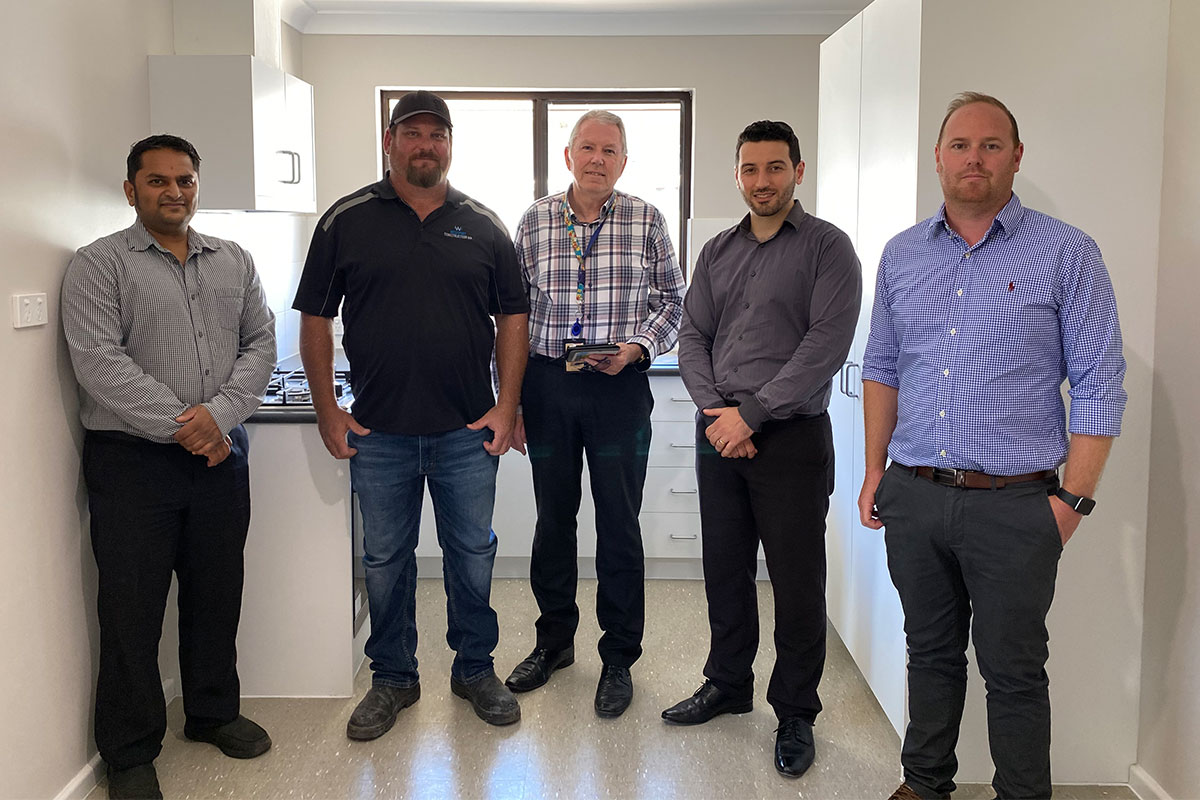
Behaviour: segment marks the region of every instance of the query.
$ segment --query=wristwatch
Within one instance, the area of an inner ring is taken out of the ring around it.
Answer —
[[[1085,516],[1091,513],[1097,502],[1092,498],[1079,496],[1071,493],[1060,487],[1054,494],[1061,500],[1078,513]]]

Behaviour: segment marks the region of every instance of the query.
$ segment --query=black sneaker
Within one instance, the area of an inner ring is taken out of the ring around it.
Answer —
[[[155,768],[151,762],[123,769],[108,768],[108,797],[112,800],[162,800],[163,796],[157,778]]]
[[[250,720],[239,715],[233,722],[214,727],[201,727],[190,722],[185,723],[184,735],[191,740],[210,743],[216,746],[227,756],[240,759],[254,758],[266,752],[272,745],[270,737],[262,727]]]
[[[463,683],[452,677],[450,683],[453,694],[470,701],[477,716],[490,724],[497,725],[505,725],[517,722],[520,718],[520,708],[515,696],[499,679],[494,672],[489,672],[468,683]]]
[[[399,711],[414,704],[420,698],[420,685],[416,684],[410,687],[400,688],[388,686],[373,686],[367,693],[354,710],[347,724],[347,737],[353,740],[366,741],[375,739],[387,732],[394,724]]]

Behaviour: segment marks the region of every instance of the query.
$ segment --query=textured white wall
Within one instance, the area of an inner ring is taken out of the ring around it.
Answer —
[[[168,0],[111,0],[102,4],[49,0],[42,2],[7,4],[0,32],[0,86],[5,105],[0,130],[0,250],[4,261],[0,276],[0,363],[4,363],[5,391],[0,392],[0,500],[3,555],[0,559],[0,640],[5,643],[0,665],[0,707],[5,709],[0,738],[4,778],[0,798],[53,797],[84,768],[92,754],[91,715],[98,637],[95,621],[95,567],[86,530],[86,504],[79,464],[81,439],[75,385],[60,331],[58,300],[62,274],[75,249],[132,221],[121,188],[128,145],[149,132],[147,53],[170,51],[172,14]],[[50,325],[19,330],[10,327],[9,295],[30,290],[48,293]]]
[[[1193,153],[1200,138],[1200,53],[1194,47],[1200,32],[1200,5],[1190,0],[1174,0],[1171,7],[1156,327],[1153,376],[1153,419],[1150,436],[1149,519],[1147,531],[1145,610],[1138,759],[1140,767],[1172,797],[1183,799],[1200,795],[1200,651],[1200,521],[1200,413],[1200,372],[1196,368],[1196,344],[1200,339],[1200,315],[1196,314],[1195,299],[1200,293],[1200,234],[1195,220],[1200,216],[1200,164]],[[1141,138],[1129,141],[1132,148],[1140,146]]]

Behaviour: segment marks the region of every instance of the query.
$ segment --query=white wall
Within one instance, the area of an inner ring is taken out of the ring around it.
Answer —
[[[0,559],[0,639],[5,645],[0,667],[2,798],[54,797],[86,765],[94,750],[91,734],[93,682],[98,642],[95,614],[96,574],[86,529],[85,501],[79,463],[81,437],[75,385],[60,331],[57,295],[65,267],[75,249],[132,221],[121,187],[129,144],[149,132],[147,53],[170,51],[172,14],[167,0],[110,0],[102,4],[44,0],[7,4],[0,32],[0,83],[5,106],[0,131],[0,237],[0,318],[0,363],[4,363],[5,391],[0,392],[0,500],[3,555]],[[50,325],[16,331],[10,326],[9,295],[28,290],[49,294]]]
[[[1200,165],[1193,152],[1200,137],[1200,56],[1194,46],[1200,33],[1200,4],[1186,0],[1174,0],[1171,9],[1168,66],[1156,330],[1153,376],[1153,418],[1150,435],[1149,510],[1146,555],[1145,621],[1142,656],[1139,767],[1171,796],[1180,799],[1200,795],[1200,657],[1200,521],[1200,414],[1200,373],[1196,369],[1196,344],[1200,339],[1200,315],[1196,314],[1195,299],[1200,293],[1200,275],[1196,270],[1200,241],[1196,220],[1200,213]],[[1129,139],[1132,149],[1142,146],[1143,136]]]
[[[968,88],[994,94],[1006,102],[1017,117],[1027,150],[1014,188],[1025,204],[1078,226],[1097,239],[1113,279],[1123,331],[1129,400],[1121,436],[1114,446],[1098,495],[1098,506],[1065,549],[1059,569],[1056,598],[1049,618],[1051,695],[1054,706],[1053,750],[1056,781],[1124,782],[1137,753],[1147,512],[1149,495],[1151,383],[1155,354],[1155,314],[1169,0],[1103,4],[1103,14],[1092,0],[1014,0],[1000,4],[963,3],[952,0],[924,0],[922,23],[921,141],[923,148],[918,201],[919,217],[933,214],[942,198],[933,163],[933,148],[947,100]],[[980,682],[973,683],[959,752],[964,780],[990,779]],[[1178,152],[1186,164],[1191,152],[1180,140]],[[1181,353],[1176,370],[1195,361]]]
[[[811,210],[815,199],[817,76],[820,36],[589,37],[438,37],[305,35],[303,54],[305,79],[315,86],[318,208],[324,209],[339,197],[376,179],[379,160],[377,142],[378,86],[407,86],[493,88],[695,88],[693,215],[697,217],[743,217],[745,208],[735,188],[733,151],[738,133],[749,123],[762,118],[781,119],[794,126],[811,169],[796,195]],[[632,158],[636,158],[637,142],[631,142]]]

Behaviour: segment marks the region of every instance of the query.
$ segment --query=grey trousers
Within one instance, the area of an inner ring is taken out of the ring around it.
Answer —
[[[966,691],[968,633],[973,641],[979,669],[985,681],[990,752],[995,768],[992,786],[999,798],[1048,798],[1051,794],[1050,761],[1050,708],[1047,677],[1048,637],[1045,621],[1051,604],[1062,545],[1048,495],[1057,479],[1014,484],[999,490],[966,489],[936,484],[898,465],[890,466],[876,492],[876,506],[884,526],[889,572],[901,598],[908,653],[909,721],[901,753],[905,781],[924,798],[948,797],[956,787],[953,778],[958,768],[955,752]]]

